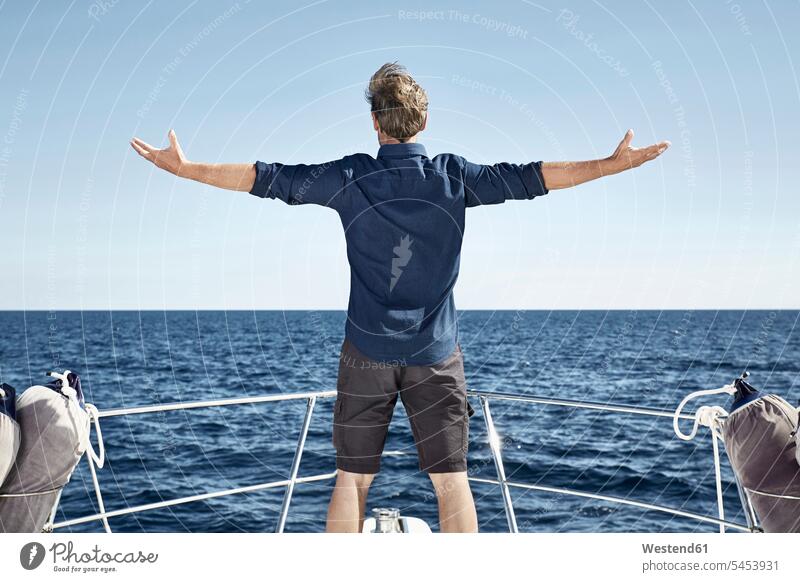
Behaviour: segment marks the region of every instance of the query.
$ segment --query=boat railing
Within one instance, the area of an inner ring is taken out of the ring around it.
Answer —
[[[106,511],[102,490],[97,475],[95,455],[86,455],[97,503],[98,512],[55,522],[61,496],[55,500],[45,531],[53,531],[100,520],[106,532],[112,533],[109,519],[137,513],[239,494],[271,489],[283,489],[283,497],[275,533],[284,532],[293,494],[297,485],[334,479],[336,471],[299,477],[299,470],[313,414],[318,400],[335,397],[337,392],[332,390],[188,402],[180,402],[92,411],[96,424],[108,418],[174,411],[292,401],[305,402],[306,406],[291,465],[288,478],[239,487],[230,488]],[[654,511],[717,525],[722,533],[727,528],[744,531],[758,531],[757,523],[747,492],[735,482],[748,524],[743,524],[725,520],[722,502],[722,487],[719,469],[719,452],[715,433],[711,430],[716,473],[718,516],[713,516],[648,502],[567,488],[518,482],[507,478],[502,453],[502,444],[492,416],[490,401],[511,401],[530,404],[597,410],[609,413],[644,415],[654,417],[673,417],[673,411],[644,407],[473,390],[469,390],[468,395],[479,400],[485,423],[489,445],[496,475],[494,479],[470,475],[469,481],[498,486],[503,502],[509,532],[515,533],[519,531],[510,489],[521,489],[597,500]],[[692,420],[693,415],[681,414],[681,418]]]
[[[509,401],[601,411],[611,413],[640,415],[652,417],[665,417],[671,420],[676,416],[674,411],[647,407],[513,394],[470,390],[468,394],[479,399],[486,427],[489,445],[495,468],[496,480],[471,476],[470,481],[496,485],[500,488],[509,532],[515,533],[519,532],[510,490],[513,488],[579,497],[636,507],[641,509],[660,512],[717,525],[722,534],[727,528],[751,532],[759,531],[756,516],[747,492],[734,477],[735,484],[747,523],[743,524],[726,520],[722,498],[723,491],[720,472],[720,458],[717,432],[709,431],[711,435],[717,497],[718,516],[711,516],[689,511],[684,509],[626,498],[567,488],[517,482],[507,479],[502,454],[502,443],[494,423],[490,407],[490,400]],[[694,415],[682,413],[678,415],[679,419],[694,420]]]

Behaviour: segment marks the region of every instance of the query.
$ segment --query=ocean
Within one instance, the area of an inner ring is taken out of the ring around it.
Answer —
[[[469,389],[503,392],[673,409],[688,391],[722,386],[747,369],[756,388],[777,393],[796,405],[800,364],[799,311],[679,311],[464,311],[458,319]],[[87,401],[102,409],[164,403],[333,389],[346,314],[340,311],[304,311],[0,312],[0,379],[20,389],[45,381],[46,371],[68,369],[80,373]],[[492,414],[501,437],[507,476],[516,481],[618,496],[715,515],[716,507],[710,435],[706,429],[692,442],[679,441],[672,432],[671,420],[517,402],[491,401]],[[102,426],[108,463],[99,473],[107,510],[287,478],[305,410],[304,402],[282,402],[103,419]],[[602,501],[524,490],[511,490],[521,532],[676,532],[717,531],[714,525]],[[110,526],[119,532],[262,532],[274,530],[284,491],[266,490],[113,518]],[[435,525],[436,505],[429,479],[419,472],[412,438],[402,406],[397,405],[381,470],[370,493],[367,507],[390,506]],[[332,398],[317,403],[300,469],[301,477],[333,471],[335,459],[331,442]],[[291,532],[322,532],[332,481],[297,486],[285,530]],[[84,460],[63,492],[58,521],[97,511],[88,467]],[[506,531],[502,498],[498,486],[476,483],[473,488],[481,532]],[[495,477],[480,407],[476,401],[470,429],[470,475]],[[744,522],[729,466],[722,455],[727,519]],[[102,531],[100,522],[74,526],[70,531]]]

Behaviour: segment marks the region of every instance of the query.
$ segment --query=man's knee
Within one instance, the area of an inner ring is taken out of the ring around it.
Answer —
[[[354,487],[360,489],[364,489],[369,488],[376,474],[354,473],[341,470],[337,470],[337,485]]]
[[[462,490],[469,485],[467,471],[461,472],[437,473],[429,473],[437,498],[441,498],[451,493]]]

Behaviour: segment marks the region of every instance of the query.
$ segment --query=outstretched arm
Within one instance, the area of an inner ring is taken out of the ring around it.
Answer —
[[[135,151],[158,167],[178,176],[225,189],[248,192],[252,189],[256,178],[255,164],[215,164],[192,162],[187,160],[179,144],[174,131],[170,130],[168,135],[170,143],[170,147],[163,149],[158,149],[135,137],[130,143]]]
[[[642,148],[632,148],[630,144],[634,134],[632,130],[628,130],[613,154],[607,158],[595,160],[574,162],[546,162],[541,165],[542,175],[547,189],[552,190],[571,187],[582,183],[637,167],[648,161],[653,160],[666,150],[670,145],[670,141],[664,141]]]

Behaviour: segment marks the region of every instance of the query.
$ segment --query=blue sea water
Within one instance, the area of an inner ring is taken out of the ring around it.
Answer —
[[[473,389],[637,405],[671,409],[691,390],[722,386],[747,368],[755,385],[797,403],[800,365],[799,311],[470,311],[460,313],[459,328],[469,386]],[[319,311],[209,312],[0,312],[0,379],[21,389],[44,380],[45,371],[64,368],[80,372],[87,400],[101,409],[161,403],[333,389],[346,315],[342,312]],[[688,444],[672,434],[671,420],[514,402],[492,401],[492,414],[501,434],[507,475],[514,480],[631,498],[712,515],[716,513],[713,465],[708,432]],[[108,461],[99,474],[108,510],[287,478],[306,404],[283,402],[103,419],[102,426]],[[512,493],[520,530],[538,532],[595,531],[714,531],[716,526],[601,501],[515,489]],[[112,518],[114,531],[263,532],[275,529],[283,490],[267,490]],[[367,506],[392,506],[436,524],[436,506],[429,480],[418,471],[413,441],[401,404],[397,407],[381,471],[371,491]],[[335,469],[331,433],[332,400],[321,400],[316,408],[299,474],[314,475]],[[297,485],[286,531],[322,532],[332,481]],[[63,493],[58,521],[97,511],[87,464],[83,461]],[[501,495],[496,485],[473,485],[481,531],[505,531],[506,523]],[[470,428],[470,474],[491,478],[495,475],[479,405]],[[743,522],[729,467],[723,462],[727,519]],[[72,527],[72,531],[101,531],[99,522]]]

